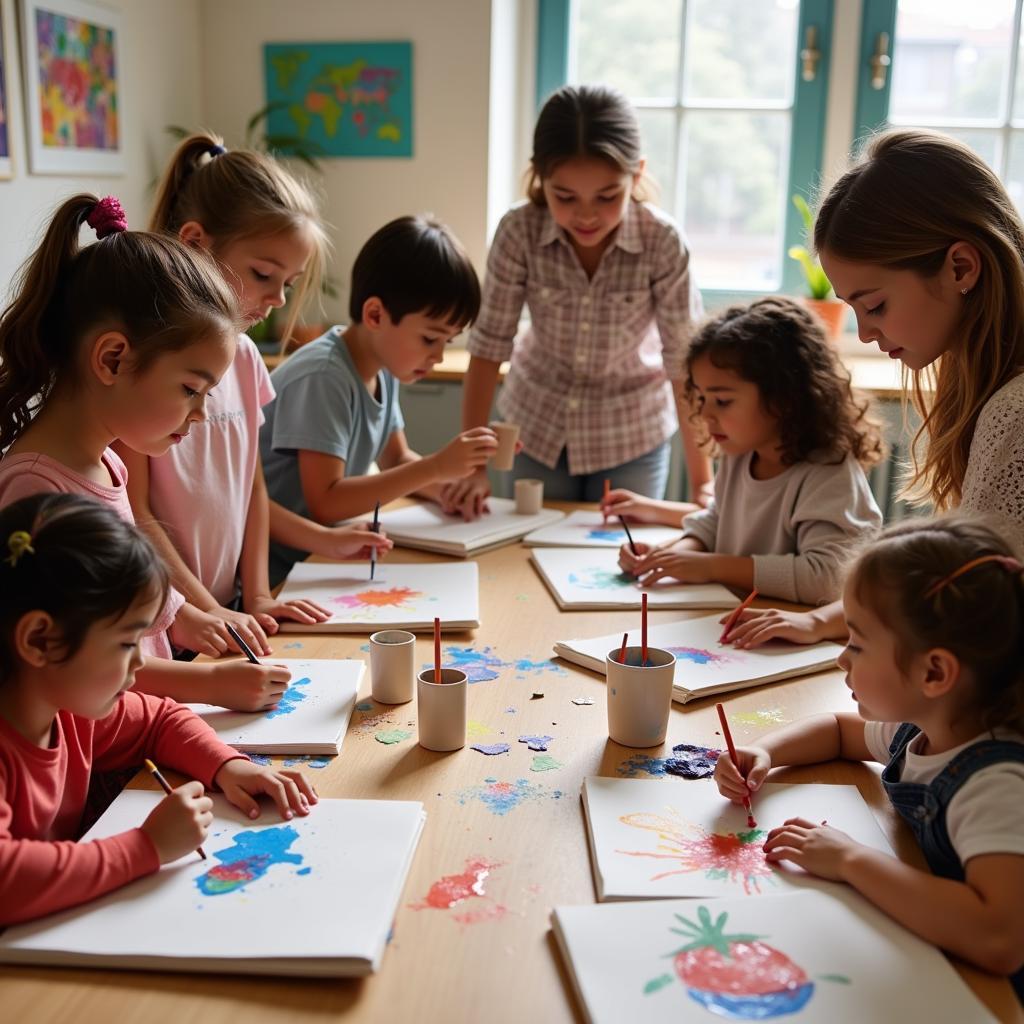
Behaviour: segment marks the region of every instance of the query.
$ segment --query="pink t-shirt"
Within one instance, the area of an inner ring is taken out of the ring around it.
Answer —
[[[98,484],[46,455],[35,453],[8,455],[0,461],[0,508],[26,497],[41,493],[72,493],[94,498],[109,506],[130,524],[135,522],[126,489],[127,474],[126,467],[116,454],[109,448],[104,451],[102,459],[112,481],[111,485]],[[142,638],[141,647],[143,655],[170,659],[173,653],[166,633],[184,602],[183,596],[171,587],[166,602],[157,619]]]
[[[259,450],[259,430],[264,421],[261,407],[274,399],[274,390],[259,351],[248,337],[241,334],[234,361],[216,386],[210,391],[206,403],[207,420],[193,425],[188,436],[161,457],[149,459],[149,504],[154,517],[161,524],[188,567],[222,606],[228,604],[236,597],[238,568]]]

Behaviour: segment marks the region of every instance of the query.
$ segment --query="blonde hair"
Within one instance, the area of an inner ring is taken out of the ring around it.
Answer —
[[[912,399],[922,421],[912,446],[913,466],[905,488],[909,501],[945,509],[959,504],[972,440],[980,412],[991,396],[1024,368],[1024,225],[999,178],[972,150],[954,138],[922,130],[889,130],[870,139],[860,161],[831,188],[818,213],[814,235],[815,246],[845,259],[915,272],[926,278],[934,277],[943,265],[950,247],[960,240],[976,248],[983,266],[977,285],[964,297],[962,315],[957,330],[961,340],[929,367],[912,373]],[[905,392],[911,374],[904,370]],[[922,458],[920,451],[924,438],[928,442]]]
[[[268,236],[305,227],[312,232],[314,243],[313,255],[295,290],[282,337],[287,340],[311,296],[318,296],[331,246],[321,221],[317,200],[308,184],[298,179],[271,155],[244,149],[226,150],[219,135],[201,131],[184,140],[177,148],[159,186],[149,228],[176,234],[186,222],[197,221],[214,240],[214,254],[228,244],[243,239]]]

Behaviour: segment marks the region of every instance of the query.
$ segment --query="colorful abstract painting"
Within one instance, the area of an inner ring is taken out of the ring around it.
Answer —
[[[23,0],[22,11],[31,163],[33,172],[76,173],[123,173],[119,47],[120,16],[109,9],[80,0]]]
[[[268,128],[272,136],[297,139],[314,147],[317,153],[329,157],[412,157],[413,149],[412,44],[408,42],[352,42],[348,43],[268,44],[264,47],[266,96],[269,107]]]

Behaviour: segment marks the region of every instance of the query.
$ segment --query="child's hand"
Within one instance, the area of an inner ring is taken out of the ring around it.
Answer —
[[[737,763],[733,762],[728,752],[723,751],[717,760],[714,778],[721,794],[734,803],[741,804],[759,789],[772,765],[770,756],[767,751],[759,747],[740,747],[736,749]]]
[[[465,521],[471,521],[490,511],[486,500],[491,494],[490,482],[485,469],[479,469],[464,479],[447,483],[442,486],[439,503],[444,513],[450,515],[461,515]]]
[[[443,482],[466,478],[477,469],[486,465],[487,461],[495,454],[498,446],[497,435],[488,427],[476,427],[461,433],[439,451],[428,457],[433,460],[437,475]]]
[[[280,601],[268,595],[257,595],[250,600],[249,605],[251,611],[260,621],[268,624],[268,632],[272,634],[278,631],[277,619],[286,619],[307,625],[323,622],[330,618],[332,613],[315,602],[301,599],[289,601]],[[263,654],[270,654],[270,650],[265,650]]]
[[[140,827],[152,841],[161,864],[173,861],[202,845],[212,822],[212,800],[205,795],[202,783],[191,781],[175,789],[156,806]]]
[[[371,530],[368,521],[359,523],[323,528],[321,543],[318,543],[313,553],[332,560],[357,559],[369,559],[371,548],[376,550],[378,559],[382,558],[393,549],[394,543],[387,536],[386,532],[382,527],[376,534]]]
[[[632,522],[663,524],[674,527],[680,526],[683,517],[699,509],[699,505],[687,503],[659,501],[626,489],[618,489],[610,490],[607,501],[601,502],[601,512],[608,517],[622,517]]]
[[[632,571],[640,580],[644,588],[652,586],[662,579],[674,579],[684,583],[698,584],[714,582],[711,573],[711,555],[706,552],[688,549],[676,550],[672,548],[654,549],[640,560]]]
[[[278,631],[278,624],[268,615],[260,615],[255,609],[250,613],[234,610],[224,607],[215,607],[207,613],[224,623],[230,623],[256,655],[269,656],[272,652],[266,637]],[[229,650],[243,653],[225,629],[224,635],[228,637]]]
[[[829,826],[823,821],[819,826],[801,818],[790,818],[780,827],[771,830],[764,845],[766,860],[771,863],[788,861],[819,877],[835,881],[842,881],[849,857],[860,845],[843,832]]]
[[[635,546],[637,554],[633,553],[633,548],[627,543],[620,546],[618,562],[621,569],[627,574],[636,575],[636,568],[655,548],[651,545],[639,541]]]
[[[210,680],[207,702],[238,711],[254,712],[272,709],[278,704],[287,687],[291,674],[290,670],[280,665],[261,664],[257,665],[243,660],[235,660],[209,666]]]
[[[318,802],[318,797],[313,787],[300,771],[291,769],[276,769],[270,766],[259,766],[242,757],[227,761],[214,776],[214,782],[223,792],[229,801],[253,819],[259,817],[260,809],[255,797],[261,793],[272,797],[283,819],[290,819],[297,813],[304,816],[309,813],[310,805]]]
[[[726,642],[740,648],[755,648],[775,638],[798,644],[813,644],[824,638],[819,633],[821,625],[811,614],[770,609],[746,608],[730,631]],[[728,614],[718,621],[725,624]]]
[[[213,657],[219,657],[229,649],[230,637],[224,625],[224,620],[206,612],[189,603],[184,603],[178,611],[168,633],[172,643],[177,647],[195,651]]]

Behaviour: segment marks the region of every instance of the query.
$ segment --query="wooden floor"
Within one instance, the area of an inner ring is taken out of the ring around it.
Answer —
[[[552,906],[595,900],[579,793],[586,774],[616,776],[618,767],[635,752],[608,741],[603,680],[594,674],[561,663],[548,669],[501,668],[498,678],[469,688],[470,743],[510,742],[510,753],[489,758],[467,747],[453,754],[432,754],[415,744],[415,704],[355,712],[341,755],[328,766],[308,773],[324,797],[420,799],[429,814],[380,973],[364,981],[337,982],[32,968],[0,968],[0,1020],[38,1024],[69,1022],[227,1024],[287,1021],[466,1022],[545,1024],[582,1020],[550,933],[549,916]],[[482,627],[473,633],[445,635],[445,647],[472,643],[506,662],[547,660],[555,640],[619,631],[639,616],[599,612],[561,613],[527,560],[528,550],[515,544],[479,557]],[[821,710],[851,707],[840,673],[834,671],[736,694],[726,699],[739,745],[773,725]],[[876,770],[864,765],[833,764],[779,773],[778,780],[856,784],[902,858],[923,864],[913,843],[885,801]],[[439,877],[463,871],[467,860],[481,857],[497,863],[486,883],[486,896],[446,910],[412,908]],[[665,750],[680,742],[721,746],[713,703],[707,700],[673,708]],[[318,637],[288,633],[272,641],[276,653],[292,657],[365,657],[366,636]],[[1024,1021],[1008,983],[961,966],[967,983],[1002,1021]],[[523,799],[505,814],[496,813],[479,798],[488,778],[519,784]],[[548,751],[563,767],[543,772],[530,771],[533,755],[516,738],[531,732],[555,736]],[[393,746],[375,741],[376,730],[407,728],[413,737]],[[433,561],[433,556],[396,549],[393,561]],[[430,661],[427,637],[418,642],[418,664]],[[653,612],[652,622],[671,621],[686,613]],[[663,786],[712,785],[666,777]],[[593,705],[576,705],[572,699],[590,696]]]

